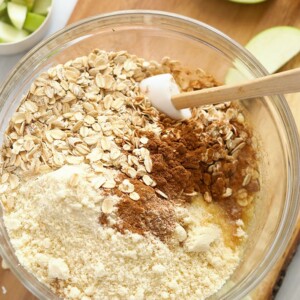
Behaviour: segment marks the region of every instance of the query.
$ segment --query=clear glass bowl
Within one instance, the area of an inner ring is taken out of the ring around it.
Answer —
[[[235,67],[236,71],[248,79],[267,75],[266,71],[249,52],[221,32],[201,22],[178,15],[155,11],[122,11],[89,18],[73,25],[55,34],[29,52],[18,64],[9,76],[0,91],[0,129],[3,134],[10,117],[33,80],[43,71],[54,65],[88,53],[95,48],[110,50],[125,50],[149,60],[159,60],[165,56],[180,60],[183,64],[194,68],[199,67],[214,75],[217,80],[223,82],[229,68]],[[249,233],[250,238],[246,248],[244,259],[229,281],[212,299],[241,299],[257,286],[283,253],[291,236],[299,206],[299,144],[296,126],[284,97],[276,96],[250,100],[242,102],[256,131],[259,135],[262,143],[263,175],[262,197],[256,204],[255,221]],[[1,215],[0,224],[0,252],[16,276],[31,292],[41,299],[56,299],[57,297],[19,265],[5,229]]]

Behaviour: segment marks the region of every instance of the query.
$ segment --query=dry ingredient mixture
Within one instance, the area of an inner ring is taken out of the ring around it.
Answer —
[[[192,119],[181,121],[171,120],[151,106],[147,98],[139,91],[139,82],[144,78],[162,73],[172,73],[182,91],[187,91],[215,86],[217,82],[201,70],[187,70],[177,61],[165,58],[159,63],[142,59],[123,51],[113,52],[95,50],[87,56],[79,57],[62,65],[57,65],[38,77],[12,117],[5,135],[1,152],[1,201],[5,211],[4,220],[17,256],[21,264],[60,297],[67,299],[205,299],[219,290],[239,264],[243,245],[247,238],[246,231],[260,187],[256,141],[238,104],[229,103],[192,109]]]

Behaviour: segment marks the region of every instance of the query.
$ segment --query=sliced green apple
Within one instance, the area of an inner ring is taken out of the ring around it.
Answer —
[[[32,11],[33,12],[37,14],[47,15],[51,6],[52,2],[52,0],[35,0],[35,2]]]
[[[233,2],[245,4],[254,4],[264,2],[267,0],[230,0],[228,1]]]
[[[17,29],[14,27],[1,21],[0,22],[0,39],[4,41],[2,42],[16,42],[21,40],[27,37],[29,33],[26,31],[21,29]]]
[[[7,7],[7,9],[8,15],[13,25],[18,29],[22,29],[23,26],[26,18],[27,12],[27,7],[23,5],[17,4],[12,2],[8,2]]]
[[[286,26],[278,26],[266,30],[260,33],[250,40],[246,47],[264,66],[268,71],[269,73],[273,73],[281,67],[286,63],[293,57],[300,52],[300,29],[294,27]]]
[[[30,11],[33,7],[35,0],[11,0],[11,2],[22,5],[27,6],[27,7]]]
[[[4,22],[8,24],[11,24],[10,20],[6,12],[4,15],[0,16],[0,21]]]
[[[0,16],[4,15],[6,12],[7,5],[6,2],[2,2],[1,4],[0,2]],[[0,1],[1,3],[1,0]]]
[[[31,32],[33,32],[39,28],[40,26],[44,21],[46,17],[38,14],[28,12],[23,28]]]
[[[251,39],[245,47],[254,55],[267,70],[270,73],[274,73],[281,67],[300,52],[300,29],[288,26],[279,26],[277,27],[273,27],[263,31]],[[236,60],[233,65],[237,68],[230,68],[225,79],[225,84],[238,83],[244,81],[248,78],[251,78],[248,70],[244,69],[241,73],[236,69],[241,69],[243,64]]]

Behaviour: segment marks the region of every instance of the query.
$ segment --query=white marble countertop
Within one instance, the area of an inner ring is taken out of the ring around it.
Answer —
[[[276,297],[276,300],[300,300],[300,251],[299,249],[294,258],[287,271],[285,278],[281,287]],[[60,29],[64,27],[72,12],[77,1],[78,0],[68,0],[66,1],[54,0],[54,12],[51,25],[47,33],[47,37],[48,36]],[[18,61],[25,53],[14,55],[0,56],[0,85],[4,78],[10,71]]]

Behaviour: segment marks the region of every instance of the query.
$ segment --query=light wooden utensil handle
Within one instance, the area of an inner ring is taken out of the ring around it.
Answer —
[[[172,97],[172,104],[178,109],[180,109],[210,104],[215,104],[240,99],[253,98],[261,96],[266,96],[278,94],[300,92],[300,68],[296,68],[291,70],[259,78],[235,85],[227,85],[204,89],[197,91],[182,93]]]

